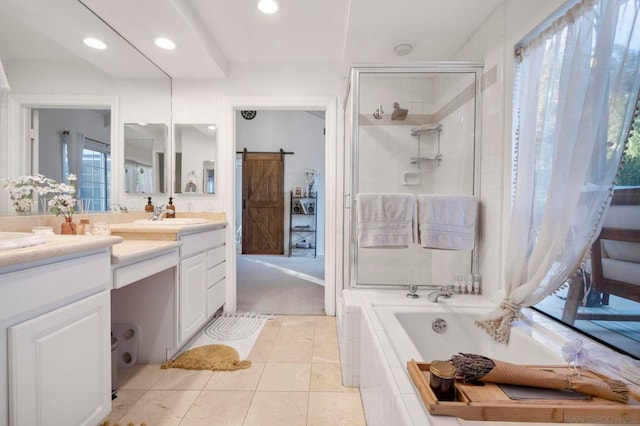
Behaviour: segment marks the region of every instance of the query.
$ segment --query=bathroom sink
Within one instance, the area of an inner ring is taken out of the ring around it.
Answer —
[[[46,242],[46,240],[43,236],[30,233],[20,232],[0,232],[0,251],[5,250],[27,247],[42,244]]]
[[[172,219],[164,219],[155,221],[148,219],[142,219],[134,221],[134,223],[139,225],[160,226],[172,226],[191,225],[207,223],[207,219],[203,218],[176,218]]]

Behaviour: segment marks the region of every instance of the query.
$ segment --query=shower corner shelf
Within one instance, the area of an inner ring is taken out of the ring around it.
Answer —
[[[411,131],[411,135],[417,137],[418,145],[417,156],[410,159],[410,164],[416,165],[419,169],[421,164],[426,163],[435,163],[438,167],[442,158],[440,151],[440,133],[442,129],[442,125],[439,123],[434,124],[429,124],[420,126],[412,129]],[[422,155],[421,148],[421,135],[424,134],[430,136],[435,134],[437,137],[437,142],[436,151],[432,157]]]
[[[411,157],[410,162],[410,164],[414,164],[417,165],[425,163],[434,163],[439,166],[440,161],[442,161],[442,154],[438,154],[433,157],[427,157],[423,156],[415,157]]]

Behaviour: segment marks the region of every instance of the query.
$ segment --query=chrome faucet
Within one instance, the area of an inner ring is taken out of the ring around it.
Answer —
[[[451,289],[446,286],[444,286],[440,289],[435,291],[430,292],[427,297],[429,301],[433,303],[437,303],[439,298],[440,297],[447,298],[447,299],[452,297],[453,295]]]
[[[169,208],[168,210],[165,205],[160,205],[155,207],[153,215],[151,219],[150,220],[156,221],[161,220],[163,216],[169,212]]]
[[[127,213],[128,211],[127,207],[123,205],[115,203],[110,205],[111,212],[118,213],[118,212],[123,213]]]

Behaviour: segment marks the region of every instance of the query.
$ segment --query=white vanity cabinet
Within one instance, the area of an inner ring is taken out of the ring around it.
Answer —
[[[0,425],[98,425],[111,411],[110,330],[110,295],[111,279],[110,250],[106,248],[97,251],[51,259],[25,265],[23,269],[13,268],[0,268],[0,361],[9,368],[0,369],[0,414]]]
[[[197,332],[225,302],[226,289],[224,284],[225,270],[225,260],[224,256],[225,244],[225,228],[190,234],[180,234],[179,239],[182,243],[180,250],[179,281],[179,341],[182,345]]]

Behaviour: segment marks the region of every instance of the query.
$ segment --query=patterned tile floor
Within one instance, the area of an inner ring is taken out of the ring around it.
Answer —
[[[276,425],[281,426],[310,425],[317,426],[328,425],[345,426],[365,424],[359,389],[342,386],[335,318],[323,316],[277,316],[267,322],[248,357],[254,363],[250,369],[233,372],[193,371],[177,369],[161,370],[157,364],[137,365],[131,368],[120,370],[118,398],[113,401],[112,411],[108,419],[113,424],[127,425],[130,421],[137,425],[144,422],[149,426],[179,425],[184,426]]]

